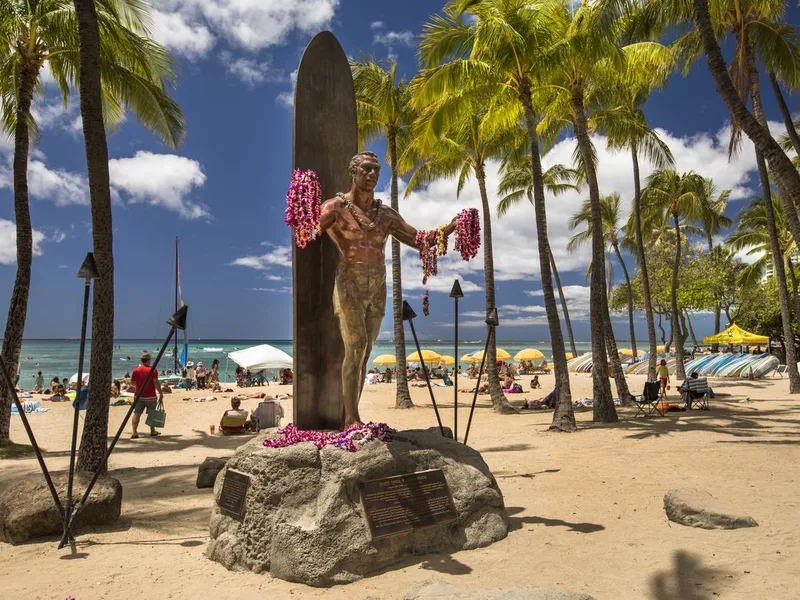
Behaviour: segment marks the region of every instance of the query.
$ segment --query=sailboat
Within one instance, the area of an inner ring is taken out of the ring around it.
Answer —
[[[183,346],[179,356],[178,351],[178,334],[175,335],[175,345],[173,350],[174,366],[173,372],[177,375],[180,375],[180,370],[186,367],[188,360],[188,325],[183,331]],[[179,246],[179,239],[177,235],[175,238],[175,280],[174,303],[174,309],[177,313],[178,308],[184,306],[184,302],[182,294],[180,279]]]

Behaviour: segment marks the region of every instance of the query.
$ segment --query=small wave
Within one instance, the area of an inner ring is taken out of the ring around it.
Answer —
[[[201,349],[205,352],[219,352],[223,351],[223,347],[205,347]]]

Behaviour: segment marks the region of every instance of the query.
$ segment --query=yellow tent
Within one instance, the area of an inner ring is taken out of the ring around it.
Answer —
[[[514,356],[514,361],[523,361],[538,360],[544,358],[543,353],[537,349],[532,348],[528,348],[520,351]]]
[[[506,361],[511,360],[511,356],[508,352],[501,348],[496,348],[496,357],[498,361]],[[483,358],[483,349],[473,354],[474,362],[480,362]]]
[[[756,334],[745,331],[735,324],[733,324],[726,329],[718,334],[703,338],[703,344],[732,344],[736,345],[743,344],[769,344],[769,337]]]
[[[374,359],[373,364],[381,366],[390,366],[396,364],[396,359],[394,355],[388,354],[383,354],[385,355],[380,355]]]
[[[441,358],[439,354],[433,351],[427,350],[422,350],[421,352],[423,360],[420,360],[419,352],[415,352],[407,356],[407,361],[410,362],[417,362],[415,363],[424,362],[427,364],[438,364]]]

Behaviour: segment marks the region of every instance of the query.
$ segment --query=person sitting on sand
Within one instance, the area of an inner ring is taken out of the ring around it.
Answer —
[[[54,395],[48,399],[54,402],[68,401],[69,400],[66,395],[66,389],[62,384],[58,384],[54,390]]]
[[[539,377],[538,375],[534,375],[533,379],[531,381],[530,386],[532,390],[535,389],[540,389],[541,385],[539,381]]]
[[[197,390],[206,389],[206,384],[207,370],[204,366],[202,361],[198,361],[196,370]]]
[[[478,375],[478,373],[477,369],[474,364],[473,365],[472,363],[468,369],[467,374],[468,378],[472,379],[476,379]]]
[[[503,381],[502,386],[503,391],[510,390],[513,388],[514,382],[513,378],[506,374]]]
[[[392,379],[394,374],[392,369],[389,367],[387,367],[384,373],[384,379],[385,383],[392,383]]]
[[[120,397],[121,393],[121,385],[118,380],[114,380],[111,385],[110,394],[111,398],[116,399]]]
[[[248,419],[249,415],[248,411],[240,408],[241,404],[241,399],[237,396],[231,397],[231,409],[224,412],[220,422],[220,430],[224,435],[228,434],[243,433],[248,429],[249,425]]]
[[[557,398],[557,388],[554,388],[552,392],[547,395],[542,401],[542,404],[547,407],[554,409],[556,404]]]
[[[50,385],[50,390],[51,388],[53,394],[55,394],[59,385],[61,385],[60,379],[56,376],[51,380]]]

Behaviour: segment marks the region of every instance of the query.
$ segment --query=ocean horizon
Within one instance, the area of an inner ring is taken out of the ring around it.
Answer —
[[[77,372],[79,349],[79,338],[26,338],[22,343],[20,385],[24,389],[32,388],[37,372],[42,371],[46,385],[55,376],[61,378],[70,377]],[[222,368],[221,372],[227,374],[227,380],[232,380],[235,363],[227,360],[227,353],[260,344],[270,344],[292,355],[293,344],[291,339],[195,338],[188,341],[188,359],[196,362],[201,361],[208,367],[214,359],[219,359]],[[164,339],[142,338],[121,338],[115,341],[112,372],[113,377],[122,377],[138,365],[141,352],[146,350],[155,356]],[[510,340],[498,340],[498,345],[512,355],[525,348],[537,348],[550,360],[552,352],[549,340]],[[453,340],[425,338],[420,340],[420,347],[445,355],[453,355]],[[459,340],[458,360],[465,354],[483,349],[485,340],[471,337],[466,340]],[[380,339],[375,343],[370,356],[370,363],[380,354],[394,354],[394,342],[390,339]],[[171,343],[159,366],[159,373],[172,369]],[[84,371],[91,372],[90,358],[91,340],[87,340]],[[590,341],[576,341],[577,350],[582,353],[590,350]],[[414,352],[413,340],[406,339],[407,355]],[[626,340],[617,340],[620,347],[630,346]],[[637,347],[647,347],[648,341],[637,341]],[[180,340],[179,349],[184,344]]]

